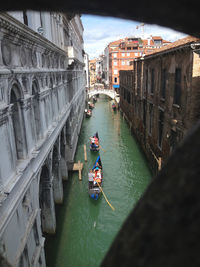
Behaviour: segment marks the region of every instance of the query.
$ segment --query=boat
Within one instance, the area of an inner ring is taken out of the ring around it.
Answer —
[[[113,101],[112,103],[112,108],[115,112],[116,108],[116,105]]]
[[[92,110],[91,109],[87,109],[85,110],[86,118],[88,118],[92,116]]]
[[[99,199],[100,196],[102,192],[101,187],[102,187],[103,177],[102,165],[101,161],[100,156],[98,156],[96,161],[93,167],[90,171],[88,175],[88,191],[90,198],[94,199],[95,200]]]
[[[93,96],[92,101],[93,99],[93,103],[97,102],[97,97],[95,96]]]
[[[98,132],[97,132],[91,137],[90,138],[90,150],[93,151],[99,151],[99,139]]]
[[[93,103],[89,102],[88,103],[89,109],[93,109],[95,106]]]

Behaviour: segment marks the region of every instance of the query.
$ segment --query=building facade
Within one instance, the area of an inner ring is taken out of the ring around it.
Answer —
[[[120,72],[120,105],[132,129],[143,148],[144,151],[151,164],[152,168],[155,172],[166,162],[170,154],[180,142],[194,123],[199,117],[199,109],[200,105],[198,100],[200,76],[199,39],[191,37],[186,37],[141,58],[134,61],[133,71],[133,78],[130,78],[132,73],[124,71]],[[132,80],[132,84],[129,86],[128,80]]]
[[[43,233],[53,234],[56,230],[56,220],[55,205],[63,202],[63,180],[67,179],[69,170],[73,161],[84,112],[85,94],[85,85],[83,55],[83,29],[79,15],[71,17],[64,14],[32,12],[0,13],[0,130],[1,141],[0,148],[0,261],[3,266],[45,266],[44,241]]]
[[[93,60],[89,60],[89,67],[90,83],[90,87],[93,87],[96,82],[97,82],[96,67],[96,59],[91,59]]]
[[[86,90],[88,90],[90,86],[90,82],[89,67],[89,56],[86,52],[84,55],[84,64],[85,64],[84,68],[85,72],[86,86]]]
[[[140,57],[147,53],[151,52],[151,51],[170,43],[170,42],[164,40],[160,37],[150,37],[150,38],[146,40],[142,40],[141,38],[137,37],[126,37],[128,38],[121,39],[110,43],[105,51],[110,51],[107,53],[109,64],[108,73],[110,88],[114,88],[118,93],[119,89],[119,86],[120,82],[119,71],[122,70],[131,70],[132,68],[132,63],[135,59],[136,58]]]

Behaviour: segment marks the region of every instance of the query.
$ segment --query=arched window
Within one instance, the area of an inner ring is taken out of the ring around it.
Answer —
[[[40,114],[39,103],[38,92],[37,88],[38,88],[35,82],[34,82],[32,86],[33,103],[33,107],[34,119],[35,130],[36,136],[36,140],[38,140],[40,133]]]
[[[17,86],[15,84],[11,90],[10,97],[10,104],[12,104],[12,123],[14,132],[14,136],[16,152],[17,159],[22,159],[24,156],[24,147],[23,128],[23,124],[21,108],[20,103],[20,92]]]

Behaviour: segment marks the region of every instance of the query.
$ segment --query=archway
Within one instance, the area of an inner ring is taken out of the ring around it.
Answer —
[[[12,114],[11,116],[12,120],[13,132],[15,144],[16,154],[17,159],[23,159],[25,156],[25,147],[24,140],[23,123],[21,107],[20,103],[21,95],[19,88],[18,89],[17,85],[14,85],[11,90],[10,95],[10,104],[12,104]]]
[[[39,195],[39,203],[41,210],[41,214],[42,230],[47,233],[54,234],[56,230],[56,223],[55,208],[53,194],[52,184],[50,171],[46,165],[44,165],[41,172],[40,176]]]

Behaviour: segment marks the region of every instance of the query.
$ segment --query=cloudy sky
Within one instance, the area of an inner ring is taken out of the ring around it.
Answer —
[[[141,25],[141,22],[132,21],[113,18],[109,17],[105,17],[89,15],[82,15],[82,21],[84,28],[84,46],[85,52],[89,54],[90,59],[97,57],[102,54],[106,46],[111,42],[117,40],[121,38],[132,36],[138,36],[142,37],[143,32],[142,31],[142,27],[136,28],[137,25]],[[174,41],[181,38],[185,37],[186,35],[182,33],[166,28],[155,25],[145,24],[144,27],[144,39],[151,35],[156,36],[161,36],[164,40]]]

